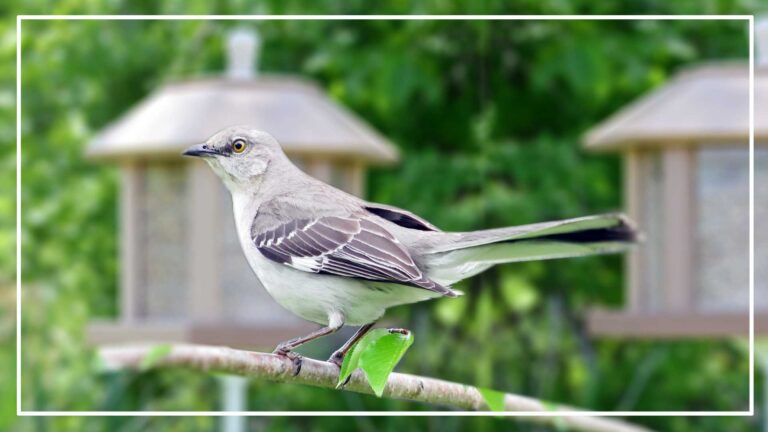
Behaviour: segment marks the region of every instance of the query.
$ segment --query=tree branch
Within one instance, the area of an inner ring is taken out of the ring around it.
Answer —
[[[173,345],[169,353],[157,361],[156,367],[183,367],[203,371],[215,371],[280,382],[302,384],[331,389],[335,389],[339,373],[339,368],[331,363],[304,358],[300,373],[293,377],[293,363],[288,359],[271,354],[211,346],[179,344]],[[441,405],[460,410],[488,410],[488,406],[476,387],[427,377],[399,373],[391,373],[382,397]],[[597,432],[640,432],[648,429],[613,419],[592,417],[584,415],[573,416],[580,410],[563,406],[552,405],[533,398],[506,393],[504,409],[511,412],[542,412],[561,411],[570,415],[551,417],[528,416],[523,418],[532,422],[565,426],[570,430]],[[100,352],[108,367],[119,368],[140,369],[146,355],[152,350],[152,346],[125,346],[103,347]],[[373,394],[363,375],[358,369],[342,389],[367,394]]]

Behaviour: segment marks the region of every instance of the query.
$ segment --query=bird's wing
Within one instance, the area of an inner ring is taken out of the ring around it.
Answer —
[[[338,216],[328,216],[311,219],[294,220],[267,231],[251,233],[251,237],[260,253],[270,260],[287,265],[301,271],[326,274],[409,285],[429,290],[448,296],[457,296],[455,292],[438,284],[426,277],[414,262],[409,253],[390,232],[380,225],[370,216],[362,215]]]

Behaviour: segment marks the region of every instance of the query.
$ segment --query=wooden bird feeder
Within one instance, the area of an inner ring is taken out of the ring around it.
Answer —
[[[136,341],[192,342],[269,348],[281,340],[303,334],[313,327],[277,305],[261,286],[245,260],[236,235],[229,192],[203,162],[179,155],[187,146],[202,142],[219,130],[234,125],[248,125],[267,131],[277,138],[293,162],[312,175],[356,195],[362,195],[367,165],[393,163],[399,158],[394,146],[346,109],[328,98],[317,86],[296,77],[256,75],[255,67],[259,41],[255,33],[239,30],[231,34],[228,42],[229,65],[226,76],[172,83],[160,88],[96,136],[89,146],[87,156],[119,164],[122,178],[120,194],[120,319],[115,322],[93,322],[89,328],[89,339],[96,344]]]
[[[627,305],[622,311],[594,310],[589,317],[589,327],[594,334],[603,335],[650,337],[748,335],[749,278],[749,66],[741,63],[700,65],[683,71],[662,87],[641,98],[589,131],[584,140],[586,149],[597,152],[614,151],[622,153],[624,161],[624,191],[627,211],[645,234],[645,242],[628,256]],[[755,272],[756,332],[768,331],[768,248],[768,231],[760,227],[761,221],[768,220],[768,66],[759,66],[755,74]]]

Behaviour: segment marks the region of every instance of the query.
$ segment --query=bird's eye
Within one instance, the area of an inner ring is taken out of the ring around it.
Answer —
[[[232,148],[235,153],[242,153],[246,148],[246,144],[244,140],[242,139],[236,139],[232,144]]]

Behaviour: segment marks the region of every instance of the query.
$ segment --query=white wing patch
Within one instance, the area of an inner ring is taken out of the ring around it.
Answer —
[[[291,263],[283,263],[283,264],[291,266],[303,271],[311,272],[315,273],[319,272],[322,265],[322,259],[318,259],[318,257],[291,257]]]

